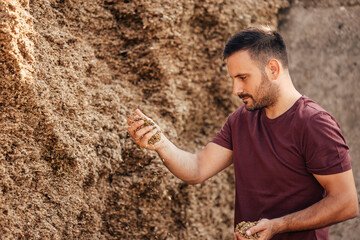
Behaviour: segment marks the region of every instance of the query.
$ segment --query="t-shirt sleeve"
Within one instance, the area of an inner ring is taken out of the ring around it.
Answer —
[[[231,130],[230,117],[228,117],[225,123],[221,129],[217,134],[211,141],[212,142],[217,144],[228,149],[233,150],[232,139],[231,134]]]
[[[312,117],[308,123],[305,131],[304,140],[305,145],[304,150],[305,159],[307,168],[310,173],[322,175],[326,175],[340,173],[351,169],[349,149],[342,134],[339,126],[335,119],[329,113],[322,112]]]

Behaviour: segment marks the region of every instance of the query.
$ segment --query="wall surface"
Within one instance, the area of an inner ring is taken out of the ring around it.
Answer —
[[[4,239],[232,239],[234,186],[233,168],[228,169],[200,185],[189,186],[172,176],[154,152],[139,149],[128,137],[126,120],[137,106],[161,126],[165,134],[181,148],[194,152],[202,148],[220,128],[228,115],[240,105],[239,99],[231,96],[231,86],[221,54],[225,42],[234,33],[253,24],[267,24],[276,28],[281,13],[280,28],[289,44],[292,75],[298,88],[328,109],[339,121],[352,151],[354,170],[359,184],[360,171],[358,143],[359,100],[357,96],[359,72],[359,25],[355,16],[359,14],[358,2],[350,0],[343,4],[321,1],[316,5],[309,1],[289,3],[285,0],[226,0],[198,0],[188,1],[154,0],[136,1],[88,0],[0,0],[0,236]],[[337,239],[355,239],[356,227],[359,223],[358,219],[334,226],[332,234]]]
[[[300,92],[316,101],[334,116],[341,127],[344,136],[350,148],[350,153],[355,180],[359,197],[360,195],[360,125],[360,98],[359,94],[360,88],[360,1],[315,1],[304,1],[302,2],[294,2],[290,8],[282,12],[280,19],[279,28],[288,46],[291,76],[295,85]],[[359,239],[360,231],[360,217],[332,226],[330,232],[332,240],[339,240],[343,239],[352,240]]]

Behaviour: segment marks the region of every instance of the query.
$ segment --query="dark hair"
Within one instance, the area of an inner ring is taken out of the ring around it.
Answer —
[[[271,30],[265,27],[251,27],[236,34],[227,42],[224,49],[223,54],[224,59],[241,50],[248,50],[251,58],[261,67],[265,67],[265,66],[271,58],[275,58],[281,62],[284,68],[288,68],[288,61],[286,47],[283,39],[279,33]]]

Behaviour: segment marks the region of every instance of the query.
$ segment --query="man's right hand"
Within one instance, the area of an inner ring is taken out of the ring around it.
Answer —
[[[147,117],[137,108],[134,115],[127,120],[129,126],[128,131],[134,142],[143,148],[157,151],[167,168],[177,177],[190,184],[195,184],[200,183],[211,177],[231,164],[232,164],[232,151],[215,143],[210,142],[205,147],[195,154],[179,149],[161,133],[160,134],[161,140],[153,144],[149,144],[149,140],[161,129],[157,125],[151,126],[140,128],[144,123],[144,120],[134,121],[135,119],[143,117],[147,120],[152,120]]]
[[[138,109],[135,109],[135,114],[128,119],[127,118],[127,123],[129,126],[127,129],[134,142],[142,148],[145,148],[151,150],[156,150],[160,149],[165,142],[165,138],[164,134],[160,133],[160,137],[161,137],[160,141],[157,142],[153,144],[149,144],[149,140],[158,132],[160,131],[160,127],[157,125],[152,125],[141,128],[141,126],[145,123],[143,120],[133,121],[137,118],[145,118],[153,122],[152,120],[145,115]]]

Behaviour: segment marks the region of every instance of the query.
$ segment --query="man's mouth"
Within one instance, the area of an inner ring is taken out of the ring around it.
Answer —
[[[250,97],[249,95],[239,95],[239,97],[245,104],[247,102]]]

